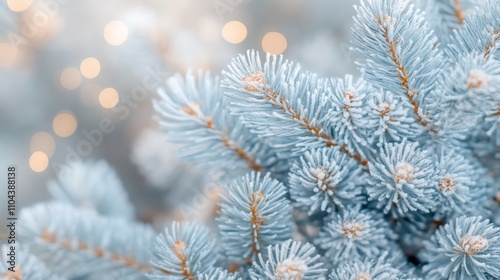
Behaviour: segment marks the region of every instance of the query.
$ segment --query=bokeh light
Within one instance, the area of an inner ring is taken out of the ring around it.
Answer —
[[[7,4],[10,10],[14,11],[15,12],[20,12],[24,11],[30,7],[32,5],[33,1],[34,0],[7,0]]]
[[[246,26],[242,23],[238,21],[231,21],[227,23],[226,23],[222,29],[222,35],[225,40],[230,43],[235,44],[242,43],[240,42],[244,41],[247,35],[247,30]]]
[[[90,57],[83,60],[80,65],[80,71],[83,77],[87,78],[88,79],[92,79],[98,76],[100,72],[101,68],[99,60],[93,57]]]
[[[37,152],[32,153],[29,160],[29,164],[31,169],[35,172],[40,173],[38,172],[43,172],[48,167],[49,161],[48,157],[44,152],[40,151],[35,151]]]
[[[40,131],[33,135],[30,142],[30,150],[32,153],[37,151],[41,151],[45,153],[49,158],[53,155],[55,148],[55,142],[53,138],[50,133],[44,131]]]
[[[262,46],[263,50],[267,53],[270,53],[276,55],[283,53],[286,50],[287,46],[287,41],[284,35],[278,32],[270,32],[266,34],[265,35],[262,40]]]
[[[107,43],[114,46],[117,46],[122,44],[127,40],[128,36],[128,29],[126,25],[121,21],[115,20],[110,22],[109,22],[104,29],[104,37]]]
[[[76,130],[77,126],[77,121],[73,114],[69,112],[61,112],[54,118],[53,123],[53,129],[56,134],[61,137],[68,137],[72,135]]]
[[[8,43],[0,43],[0,67],[7,67],[13,64],[15,60],[16,55],[16,51],[12,45]]]
[[[102,107],[107,109],[114,108],[119,101],[119,95],[117,91],[113,88],[104,88],[99,95],[99,103]]]
[[[68,90],[73,90],[79,87],[81,83],[81,75],[80,71],[76,68],[72,67],[70,67],[63,70],[60,77],[60,82],[63,87]]]

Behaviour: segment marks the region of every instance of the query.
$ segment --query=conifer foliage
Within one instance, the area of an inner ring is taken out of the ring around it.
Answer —
[[[353,23],[353,48],[359,55],[360,77],[321,77],[280,56],[264,55],[252,50],[233,59],[220,78],[203,72],[172,76],[161,88],[154,104],[158,120],[170,141],[183,144],[185,159],[194,165],[224,173],[219,179],[222,186],[217,216],[208,226],[189,222],[175,223],[156,235],[150,227],[133,221],[134,213],[122,186],[108,165],[101,162],[82,163],[60,176],[59,182],[50,184],[54,200],[23,209],[20,234],[26,253],[20,264],[27,280],[49,276],[71,279],[225,279],[313,280],[408,279],[500,279],[500,195],[498,150],[500,145],[500,0],[360,0]],[[85,174],[101,175],[106,180],[98,180]],[[0,275],[9,273],[1,266]]]

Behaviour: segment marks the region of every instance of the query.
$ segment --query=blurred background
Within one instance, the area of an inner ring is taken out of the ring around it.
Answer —
[[[105,159],[115,168],[135,205],[140,219],[148,222],[156,213],[171,209],[174,216],[178,196],[190,197],[191,186],[204,183],[204,174],[187,166],[176,158],[176,146],[166,143],[153,118],[151,100],[155,98],[155,90],[170,75],[201,67],[219,75],[233,57],[250,49],[284,55],[287,59],[299,62],[303,67],[324,77],[342,76],[348,73],[358,75],[354,62],[354,54],[349,50],[354,0],[155,0],[85,0],[0,0],[0,158],[3,168],[0,177],[4,183],[7,165],[16,165],[18,170],[17,207],[48,199],[47,182],[56,178],[59,169],[76,160]],[[0,199],[0,209],[6,209],[6,199]],[[0,211],[2,219],[6,211]]]

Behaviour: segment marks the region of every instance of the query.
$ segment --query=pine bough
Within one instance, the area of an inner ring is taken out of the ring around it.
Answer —
[[[322,78],[279,56],[266,55],[264,61],[255,50],[236,57],[222,74],[222,80],[205,72],[171,77],[159,91],[161,97],[154,103],[159,121],[170,141],[184,144],[184,157],[195,165],[223,172],[220,180],[225,186],[216,223],[218,230],[190,222],[175,223],[154,239],[154,231],[148,226],[133,222],[133,211],[120,183],[109,166],[103,163],[87,163],[76,166],[50,186],[55,200],[24,209],[20,220],[23,253],[19,266],[24,279],[59,279],[186,279],[190,280],[283,279],[293,280],[308,279],[353,280],[379,279],[500,279],[500,188],[496,183],[500,168],[500,30],[500,2],[464,0],[362,0],[356,8],[353,31],[353,49],[361,55],[358,62],[362,77]],[[3,276],[16,277],[1,267]]]

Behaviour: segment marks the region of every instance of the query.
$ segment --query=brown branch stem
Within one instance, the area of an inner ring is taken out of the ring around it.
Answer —
[[[396,47],[399,41],[389,38],[389,33],[388,28],[384,26],[380,17],[377,22],[383,27],[385,40],[389,47],[388,51],[394,64],[396,65],[399,79],[401,84],[405,91],[405,94],[413,108],[413,112],[417,119],[420,124],[425,127],[429,124],[423,119],[418,112],[420,108],[418,103],[416,99],[418,95],[418,91],[410,88],[409,83],[410,75],[403,64],[396,51]]]
[[[72,245],[72,241],[69,239],[59,239],[56,235],[52,233],[45,229],[40,236],[42,240],[49,243],[56,244],[68,250],[77,251],[77,250],[86,251],[93,253],[96,257],[101,258],[108,258],[113,261],[122,263],[125,267],[133,267],[139,270],[147,272],[152,272],[152,267],[148,264],[142,264],[138,262],[132,258],[128,256],[124,256],[113,253],[101,248],[88,246],[88,244],[83,242],[79,242],[76,247]]]
[[[457,19],[459,25],[462,27],[465,19],[465,15],[462,9],[461,10],[460,0],[454,0],[453,6],[454,6],[455,15]]]
[[[228,138],[225,131],[219,131],[214,125],[213,119],[208,116],[199,117],[198,110],[199,104],[195,104],[191,106],[187,105],[183,106],[183,111],[192,117],[197,119],[200,121],[205,123],[205,127],[215,132],[219,132],[222,136],[221,140],[224,146],[231,150],[236,154],[243,160],[247,162],[248,166],[255,171],[259,171],[262,169],[260,165],[255,162],[255,158],[251,155],[247,153],[233,141]]]
[[[324,141],[327,147],[331,147],[338,146],[334,139],[323,131],[323,127],[318,125],[314,125],[304,116],[299,113],[293,108],[288,103],[285,98],[279,98],[278,94],[271,90],[267,90],[265,98],[273,103],[278,105],[284,112],[291,115],[291,118],[298,121],[300,126],[304,127],[310,134]],[[365,166],[368,164],[367,160],[362,158],[360,155],[352,153],[348,151],[347,146],[344,145],[339,148],[339,150],[360,163]]]

